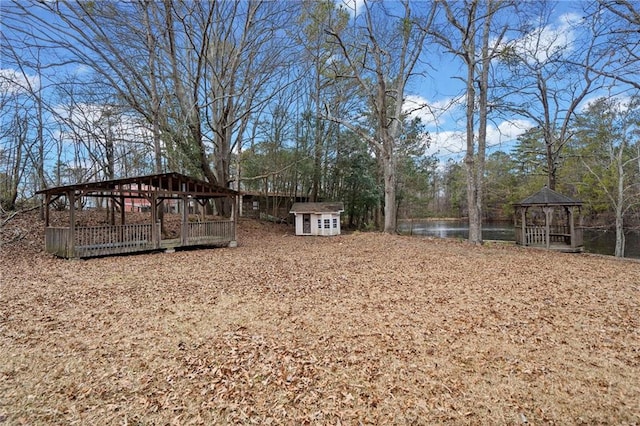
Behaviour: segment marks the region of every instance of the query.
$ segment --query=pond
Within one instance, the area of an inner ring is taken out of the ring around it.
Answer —
[[[468,222],[461,220],[426,220],[422,221],[414,220],[412,221],[399,221],[398,228],[401,233],[423,236],[446,238],[459,238],[464,239],[468,238]],[[615,232],[590,229],[584,229],[584,246],[585,252],[609,255],[613,255],[615,248]],[[515,234],[512,222],[492,222],[483,224],[483,240],[515,241]],[[640,233],[634,232],[627,232],[626,239],[625,257],[640,259]]]

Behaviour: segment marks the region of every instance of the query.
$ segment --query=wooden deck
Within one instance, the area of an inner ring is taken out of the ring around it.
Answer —
[[[222,221],[182,223],[182,234],[179,238],[167,239],[161,239],[160,224],[156,224],[155,230],[152,224],[137,224],[106,226],[78,227],[73,228],[65,227],[46,227],[45,232],[45,243],[46,251],[60,257],[71,258],[84,258],[149,251],[163,249],[172,249],[191,246],[224,245],[235,241],[235,227],[232,219]]]

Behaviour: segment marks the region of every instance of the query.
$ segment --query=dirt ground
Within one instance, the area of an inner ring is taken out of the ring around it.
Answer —
[[[640,424],[640,262],[589,255],[561,254],[506,245],[471,246],[464,242],[358,232],[336,237],[295,237],[292,228],[250,221],[240,223],[238,247],[77,260],[61,260],[42,253],[42,225],[33,214],[18,216],[2,229],[0,253],[0,424],[186,424],[475,424]]]

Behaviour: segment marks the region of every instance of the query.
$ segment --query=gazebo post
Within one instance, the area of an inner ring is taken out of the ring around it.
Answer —
[[[553,211],[553,207],[544,207],[543,210],[545,214],[545,232],[546,248],[549,249],[550,247],[550,229],[551,215]]]
[[[573,248],[577,247],[576,246],[576,240],[575,227],[574,220],[573,207],[567,207],[567,212],[569,224],[570,242],[570,246]]]
[[[518,243],[518,218],[517,211],[518,213],[518,208],[516,208],[514,216],[514,227],[515,233],[516,243]],[[411,218],[410,223],[410,235],[413,235],[413,221]]]
[[[521,225],[522,235],[522,244],[526,246],[530,245],[529,244],[529,243],[526,232],[526,215],[527,207],[521,207],[521,211],[522,221]]]
[[[576,239],[576,247],[580,247],[584,245],[583,238],[584,240],[583,231],[583,216],[581,208],[581,206],[577,206],[578,214],[578,227],[575,231]]]

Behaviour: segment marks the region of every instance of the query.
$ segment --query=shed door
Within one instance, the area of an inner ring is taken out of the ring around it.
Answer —
[[[306,234],[310,234],[311,232],[311,219],[310,214],[303,214],[303,233]]]

